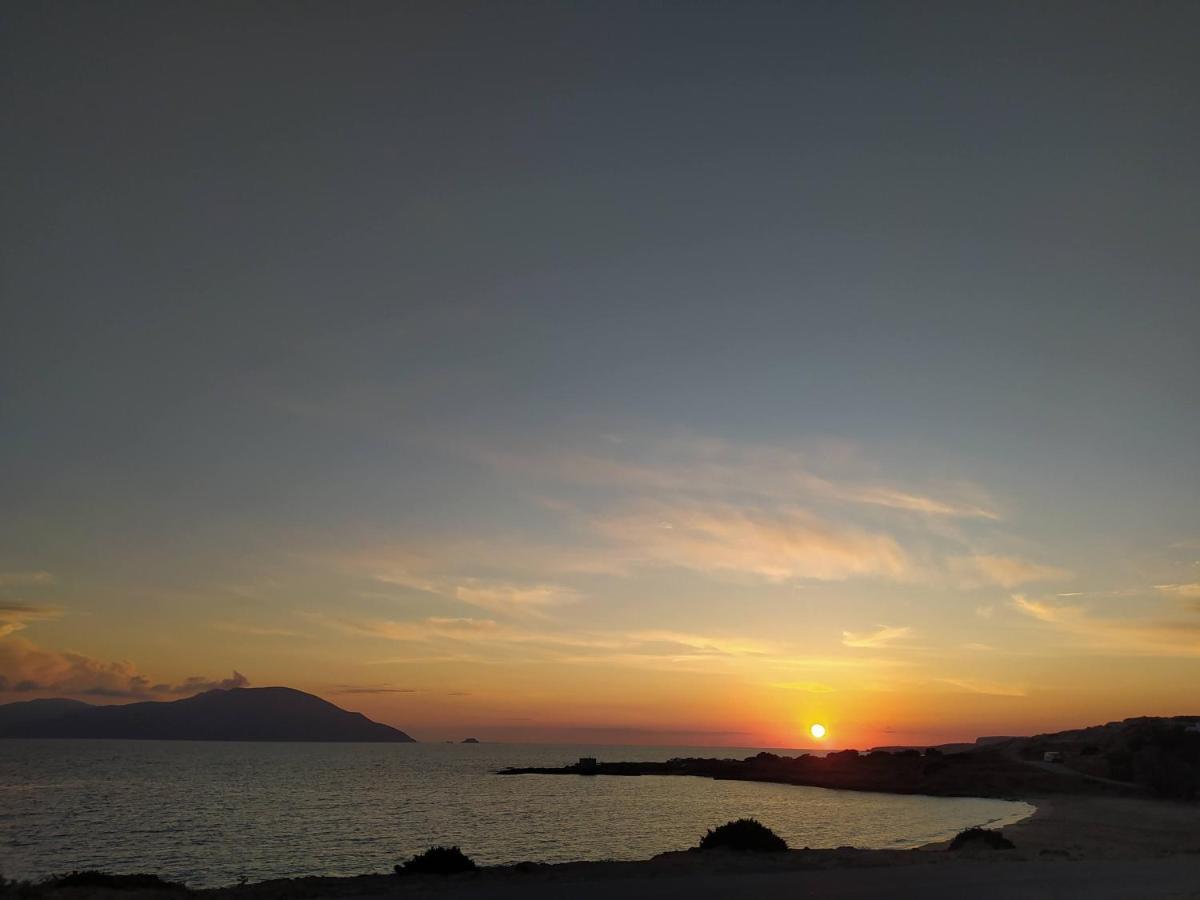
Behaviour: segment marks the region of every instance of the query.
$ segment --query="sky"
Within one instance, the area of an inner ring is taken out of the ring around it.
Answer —
[[[0,9],[0,179],[0,702],[60,695],[106,703],[179,698],[209,687],[292,685],[406,730],[417,738],[804,747],[811,722],[827,724],[829,746],[914,744],[1071,728],[1139,714],[1195,714],[1200,670],[1200,109],[1196,3],[301,3],[55,2]]]

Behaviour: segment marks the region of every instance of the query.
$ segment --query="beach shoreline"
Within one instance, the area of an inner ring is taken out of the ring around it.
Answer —
[[[945,840],[910,849],[793,849],[783,853],[756,853],[672,851],[641,861],[588,861],[547,864],[533,862],[486,867],[452,876],[375,874],[352,877],[307,877],[187,891],[186,896],[215,900],[298,900],[304,898],[440,897],[449,900],[481,898],[621,897],[727,897],[732,891],[762,897],[789,896],[866,897],[880,895],[938,897],[964,896],[964,886],[975,883],[972,898],[1065,896],[1118,897],[1200,896],[1200,804],[1131,797],[1067,795],[1025,798],[1035,809],[1026,817],[1001,829],[1014,844],[1014,850],[970,849],[950,851]],[[160,890],[40,889],[35,896],[71,898],[90,896],[146,900],[173,895]]]

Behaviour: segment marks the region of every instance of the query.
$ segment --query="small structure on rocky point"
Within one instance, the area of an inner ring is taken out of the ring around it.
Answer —
[[[577,767],[580,774],[595,774],[598,767],[598,763],[596,757],[581,757],[578,762]]]

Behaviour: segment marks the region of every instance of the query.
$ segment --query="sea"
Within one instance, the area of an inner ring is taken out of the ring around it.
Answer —
[[[31,880],[82,869],[153,873],[197,888],[304,875],[353,875],[385,871],[431,845],[457,845],[480,864],[638,859],[694,846],[709,828],[740,817],[757,817],[796,847],[904,848],[944,839],[971,825],[1009,825],[1034,812],[1029,804],[991,799],[908,796],[675,776],[599,777],[494,774],[505,766],[559,766],[589,755],[604,760],[654,761],[683,756],[745,758],[761,748],[728,748],[503,744],[321,744],[50,740],[0,740],[0,876]]]

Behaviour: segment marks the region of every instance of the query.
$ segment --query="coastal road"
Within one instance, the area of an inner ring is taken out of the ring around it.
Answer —
[[[1007,753],[1008,758],[1014,761],[1050,772],[1059,776],[1092,782],[1140,792],[1142,788],[1137,784],[1089,774],[1068,767],[1061,763],[1054,763],[1023,758],[1015,753]]]

